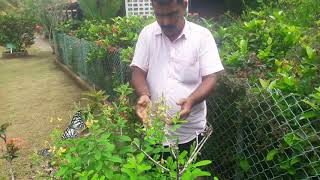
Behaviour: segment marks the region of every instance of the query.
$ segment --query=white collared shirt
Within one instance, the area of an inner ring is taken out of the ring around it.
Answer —
[[[181,34],[176,40],[172,41],[161,31],[159,24],[155,22],[145,27],[140,34],[136,46],[133,60],[130,66],[135,66],[147,72],[147,81],[151,96],[152,103],[159,101],[163,95],[167,104],[170,108],[168,115],[171,117],[181,110],[181,107],[176,104],[181,98],[186,98],[201,84],[203,76],[215,73],[224,69],[220,59],[217,47],[211,32],[207,29],[191,22],[185,20],[185,26]],[[207,110],[205,101],[193,106],[191,114],[187,117],[188,122],[181,125],[181,127],[174,132],[170,132],[170,135],[179,137],[179,144],[183,144],[192,140],[200,133],[204,131],[206,124],[206,118]]]

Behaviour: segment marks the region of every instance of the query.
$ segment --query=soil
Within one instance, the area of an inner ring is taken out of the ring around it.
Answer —
[[[58,68],[54,62],[55,57],[52,53],[50,46],[47,42],[38,37],[35,44],[28,50],[29,56],[25,58],[20,58],[5,60],[0,58],[0,125],[7,122],[13,123],[7,130],[8,138],[14,138],[18,137],[22,138],[24,142],[19,152],[19,157],[14,160],[14,169],[16,173],[16,179],[30,179],[33,175],[31,166],[32,162],[30,159],[33,153],[44,147],[44,142],[50,139],[50,135],[54,128],[65,129],[75,111],[74,108],[74,103],[79,102],[83,92],[73,81]],[[0,179],[9,179],[8,170],[8,163],[4,160],[0,158]],[[6,50],[0,47],[0,53]],[[4,153],[0,151],[0,156]]]

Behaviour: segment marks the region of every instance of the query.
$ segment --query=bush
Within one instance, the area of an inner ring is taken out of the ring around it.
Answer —
[[[162,158],[162,153],[171,151],[162,145],[166,137],[164,129],[164,119],[163,114],[166,108],[161,102],[154,113],[154,117],[151,127],[148,122],[143,126],[139,123],[134,123],[138,121],[134,111],[133,106],[130,105],[129,97],[133,91],[128,85],[122,85],[115,90],[119,95],[118,99],[111,104],[104,103],[107,98],[102,91],[86,94],[89,96],[90,102],[86,109],[82,111],[86,120],[86,128],[80,132],[84,135],[79,138],[61,140],[58,135],[53,146],[49,150],[54,153],[52,163],[56,169],[55,177],[65,179],[163,179],[161,180],[176,178],[178,172],[182,180],[190,180],[200,176],[210,176],[210,173],[201,170],[200,167],[210,164],[212,162],[208,160],[200,161],[196,163],[193,161],[189,163],[190,153],[186,151],[182,152],[174,152],[175,156],[166,158]],[[172,128],[176,128],[181,122],[174,118]],[[172,146],[172,152],[177,150]]]
[[[274,8],[273,5],[265,5],[264,8],[258,11],[249,11],[243,14],[240,19],[235,19],[231,23],[221,26],[216,27],[214,33],[217,42],[221,42],[220,53],[225,66],[231,73],[235,74],[239,77],[245,77],[250,79],[253,84],[259,81],[264,88],[279,89],[285,93],[297,93],[303,96],[312,93],[315,87],[319,86],[319,82],[315,79],[320,76],[319,65],[320,55],[318,50],[319,46],[319,25],[316,21],[310,20],[310,16],[305,16],[305,10],[310,9],[316,1],[313,0],[301,2],[299,5],[306,9],[299,8],[294,17],[290,10],[296,7],[291,5],[295,0],[288,1],[287,4],[283,3]]]
[[[70,20],[62,23],[55,29],[59,32],[62,32],[80,39],[84,39],[95,43],[99,48],[95,50],[93,49],[90,50],[90,55],[87,60],[88,62],[92,62],[98,59],[105,59],[107,50],[110,54],[114,54],[118,49],[123,49],[122,54],[121,60],[125,62],[130,64],[132,56],[133,56],[134,48],[133,48],[138,38],[139,33],[144,27],[146,25],[154,21],[154,18],[145,18],[138,16],[133,16],[129,17],[117,17],[111,19],[112,23],[108,23],[107,21],[103,20],[96,20],[74,21]]]
[[[108,20],[111,18],[115,17],[119,10],[120,10],[122,3],[122,1],[116,0],[98,0],[94,1],[90,0],[80,0],[80,7],[81,9],[84,13],[87,18],[94,19],[99,19]]]
[[[10,15],[3,15],[5,16],[0,16],[0,45],[5,47],[9,45],[7,44],[12,44],[12,46],[13,50],[17,52],[19,51],[23,51],[34,43],[35,26],[35,22],[29,19],[22,17]]]

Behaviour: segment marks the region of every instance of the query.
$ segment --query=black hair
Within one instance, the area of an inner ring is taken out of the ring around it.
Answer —
[[[179,5],[183,4],[184,0],[152,0],[153,3],[157,3],[161,5],[164,5],[169,4],[175,1],[176,2],[178,3],[176,4],[181,4]]]

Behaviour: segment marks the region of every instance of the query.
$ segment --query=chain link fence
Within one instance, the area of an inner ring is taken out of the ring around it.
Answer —
[[[221,179],[319,179],[320,173],[320,119],[309,119],[303,115],[311,109],[303,102],[303,98],[293,94],[283,95],[279,92],[275,91],[267,91],[256,86],[249,86],[246,80],[236,79],[230,78],[225,75],[221,75],[218,86],[214,94],[208,98],[207,102],[208,108],[208,121],[213,125],[213,132],[204,149],[201,154],[201,158],[213,160],[211,165],[206,168]],[[118,84],[128,82],[130,78],[130,70],[128,65],[120,61],[119,50],[112,53],[104,53],[103,58],[98,58],[93,61],[88,62],[93,53],[99,49],[94,43],[72,37],[64,34],[54,33],[54,43],[55,51],[59,60],[66,65],[76,73],[84,80],[97,87],[104,90],[109,94],[114,95],[112,88]]]

